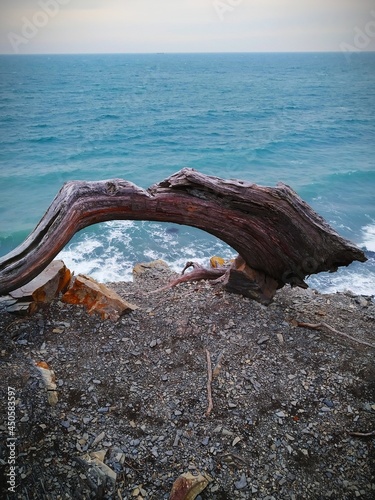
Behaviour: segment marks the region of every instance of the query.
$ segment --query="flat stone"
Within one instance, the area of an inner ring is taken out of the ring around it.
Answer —
[[[269,336],[264,336],[260,338],[257,342],[258,345],[261,345],[267,342],[270,338]]]
[[[247,485],[247,480],[245,474],[243,473],[239,481],[234,482],[234,485],[238,491],[239,490],[245,488]]]
[[[63,302],[71,304],[79,304],[85,306],[89,314],[96,313],[100,315],[102,319],[108,319],[115,321],[124,314],[137,309],[137,306],[131,304],[121,298],[118,294],[101,283],[88,276],[78,275],[74,280],[67,292],[62,297]]]
[[[229,430],[224,428],[225,429],[221,429],[223,430],[221,431],[223,435],[229,436],[233,436],[234,434],[233,432]]]
[[[151,271],[158,270],[169,270],[169,268],[168,264],[164,261],[159,259],[160,260],[157,260],[145,263],[139,263],[134,266],[133,271],[133,277],[137,277]]]

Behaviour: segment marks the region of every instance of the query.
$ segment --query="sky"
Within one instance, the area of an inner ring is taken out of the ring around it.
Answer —
[[[138,53],[169,52],[273,52],[363,50],[375,50],[375,0],[120,0],[0,0],[0,54],[65,53]]]

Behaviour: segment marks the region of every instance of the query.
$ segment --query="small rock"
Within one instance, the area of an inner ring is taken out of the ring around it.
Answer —
[[[355,298],[355,302],[361,307],[367,307],[368,305],[368,301],[364,298],[365,297],[359,296]]]
[[[233,440],[232,445],[233,447],[240,442],[242,438],[238,436]]]
[[[257,342],[258,345],[261,345],[267,342],[270,338],[269,336],[264,336],[260,338]]]
[[[156,270],[169,270],[169,266],[168,265],[165,261],[161,260],[150,261],[152,262],[142,263],[138,263],[134,266],[133,271],[133,278],[137,278],[146,273],[151,273],[155,271]]]
[[[276,411],[276,416],[278,416],[280,418],[285,418],[286,416],[286,414],[282,411],[278,411],[277,413]]]
[[[234,433],[231,431],[227,429],[223,428],[222,431],[221,431],[224,436],[233,436]]]
[[[94,440],[92,444],[90,445],[93,447],[95,447],[99,442],[103,440],[105,436],[105,432],[101,432]]]
[[[247,480],[245,474],[243,473],[239,481],[234,482],[234,485],[238,491],[239,490],[244,489],[247,485]]]

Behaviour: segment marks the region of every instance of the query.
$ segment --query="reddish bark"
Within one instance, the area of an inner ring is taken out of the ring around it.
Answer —
[[[68,242],[76,232],[87,226],[100,222],[117,219],[173,222],[203,229],[226,242],[240,254],[258,290],[254,295],[266,293],[269,297],[272,288],[282,287],[286,283],[305,287],[304,278],[308,275],[324,271],[335,271],[340,266],[346,266],[355,260],[363,262],[367,259],[363,252],[350,242],[341,237],[289,187],[281,183],[274,187],[264,187],[237,180],[227,180],[205,175],[191,169],[183,169],[162,182],[144,190],[127,181],[119,179],[95,182],[72,181],[64,185],[35,229],[21,245],[0,260],[0,294],[4,294],[25,284],[38,275]]]

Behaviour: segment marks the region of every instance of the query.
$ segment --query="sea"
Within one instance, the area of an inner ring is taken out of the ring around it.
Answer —
[[[192,54],[18,55],[0,56],[0,257],[5,255],[24,241],[37,224],[65,181],[124,178],[146,189],[186,166],[206,174],[274,186],[280,181],[289,185],[340,234],[363,249],[368,257],[367,263],[354,263],[333,273],[321,273],[308,279],[309,286],[324,293],[349,290],[356,294],[375,295],[375,53],[361,52],[350,54],[336,53],[226,53]],[[190,259],[207,266],[211,256],[218,255],[228,259],[236,254],[231,247],[203,231],[178,224],[114,220],[89,227],[76,234],[59,255],[73,272],[89,274],[102,282],[131,281],[134,263],[162,259],[179,272]]]

